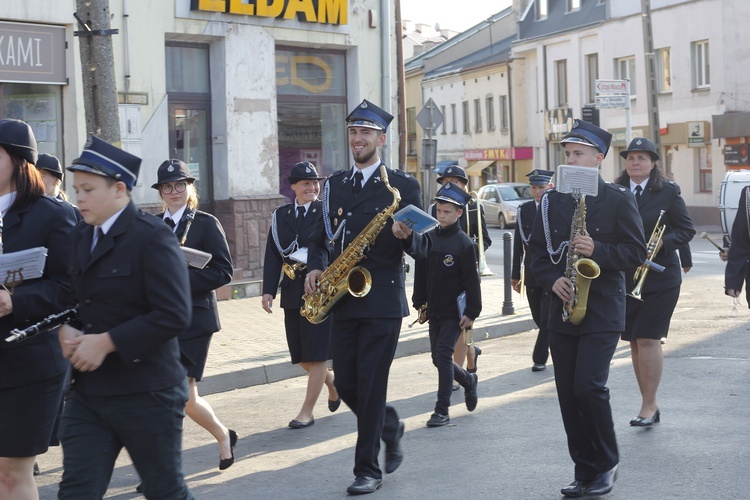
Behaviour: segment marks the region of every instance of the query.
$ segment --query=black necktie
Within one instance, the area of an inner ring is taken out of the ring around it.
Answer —
[[[640,185],[637,185],[635,189],[635,194],[636,200],[640,200],[641,196],[642,188]]]
[[[167,217],[169,218],[164,219],[165,222],[173,231],[176,225],[174,221],[171,217]]]
[[[361,191],[362,187],[363,175],[361,171],[357,171],[354,175],[353,180],[353,186],[352,184],[353,193],[356,197]]]
[[[95,232],[93,240],[91,250],[92,254],[94,250],[104,236],[103,230],[102,230],[100,226],[95,229]]]
[[[301,206],[298,206],[297,209],[297,213],[296,220],[298,223],[304,218],[305,214],[305,207]]]

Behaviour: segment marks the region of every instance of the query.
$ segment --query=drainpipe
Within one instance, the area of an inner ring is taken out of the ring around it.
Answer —
[[[123,13],[124,35],[124,47],[125,65],[124,69],[125,73],[124,78],[125,79],[124,86],[124,90],[126,94],[129,92],[130,82],[130,63],[129,40],[129,0],[123,0]]]
[[[390,4],[391,0],[381,0],[380,15],[381,39],[381,107],[385,110],[392,114],[391,97],[391,70],[390,37],[391,36],[390,25],[391,16],[390,11]],[[386,164],[391,165],[391,153],[388,139],[382,147],[382,157]]]

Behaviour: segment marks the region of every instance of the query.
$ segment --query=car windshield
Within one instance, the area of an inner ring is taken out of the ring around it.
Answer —
[[[506,185],[504,186],[497,186],[497,190],[498,189],[504,201],[511,201],[523,199],[533,199],[530,189],[528,185],[514,186],[510,186]]]

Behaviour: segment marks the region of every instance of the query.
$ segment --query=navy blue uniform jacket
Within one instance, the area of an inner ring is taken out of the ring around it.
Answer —
[[[662,247],[652,261],[665,267],[664,271],[660,273],[649,269],[641,292],[645,293],[672,288],[681,284],[682,280],[682,273],[678,251],[682,248],[686,247],[696,233],[684,202],[680,195],[680,187],[672,181],[663,181],[661,190],[655,192],[650,186],[650,180],[637,203],[642,221],[647,242],[652,234],[661,210],[665,211],[660,224],[667,224],[662,239]],[[633,278],[637,266],[626,271],[627,290],[631,291],[635,285]]]
[[[418,309],[427,302],[427,318],[454,318],[459,321],[457,298],[462,292],[466,291],[466,306],[464,314],[473,321],[478,317],[482,308],[481,289],[474,244],[457,223],[444,229],[440,226],[425,234],[429,244],[429,253],[426,259],[416,260],[414,286],[412,300],[413,306]]]
[[[304,279],[310,267],[296,273],[296,278],[292,280],[282,273],[283,262],[293,265],[297,262],[292,259],[283,259],[273,239],[271,227],[268,234],[264,260],[263,281],[263,294],[269,294],[275,298],[279,287],[279,279],[281,275],[281,297],[280,306],[285,309],[301,308],[302,304],[301,298],[304,292]],[[293,203],[282,206],[276,209],[279,242],[283,249],[287,248],[299,233],[298,242],[299,247],[309,247],[309,240],[322,216],[322,202],[316,199],[310,205],[302,222],[298,225]],[[323,261],[327,263],[327,254]]]
[[[485,212],[484,208],[480,203],[479,205],[472,199],[467,205],[463,215],[459,219],[459,223],[462,231],[468,235],[472,241],[478,243],[478,237],[479,235],[477,218],[479,213],[476,206],[478,206],[481,213],[481,221],[483,246],[485,251],[491,246],[492,241],[487,228]],[[434,203],[430,205],[430,215],[436,218],[436,208]],[[466,231],[467,227],[467,212],[470,225],[469,232]]]
[[[524,250],[527,245],[523,242],[522,235],[530,239],[536,215],[536,202],[533,200],[519,205],[517,216],[517,222],[514,234],[514,246],[511,279],[521,280],[521,258],[523,255],[524,273],[524,286],[532,288],[539,286],[531,271],[531,257],[528,249]]]
[[[408,240],[400,240],[392,234],[393,221],[389,218],[385,226],[378,235],[373,245],[358,264],[369,270],[372,276],[372,288],[365,297],[357,298],[348,294],[332,309],[337,319],[365,318],[402,318],[410,315],[405,293],[405,280],[402,258],[404,250],[417,259],[427,256],[427,246],[424,237],[415,233]],[[330,186],[329,215],[334,233],[345,218],[347,223],[344,232],[331,248],[331,263],[341,254],[341,237],[348,246],[372,220],[379,213],[393,203],[393,196],[382,181],[379,169],[369,178],[356,199],[351,191],[350,171],[335,171],[327,180]],[[404,172],[388,169],[389,183],[400,191],[401,198],[399,209],[410,204],[422,209],[419,182]],[[310,239],[308,262],[308,269],[326,269],[328,240],[321,218]]]
[[[138,210],[132,200],[91,253],[94,226],[79,223],[71,234],[72,250],[69,269],[75,298],[79,305],[80,322],[85,334],[109,332],[116,349],[106,357],[99,368],[90,372],[75,372],[75,389],[90,395],[121,395],[149,392],[173,387],[185,379],[186,371],[181,362],[177,338],[190,324],[192,309],[188,273],[179,244],[172,231],[162,220]]]
[[[183,339],[189,339],[211,334],[221,329],[219,318],[216,294],[215,290],[231,281],[233,273],[232,260],[224,231],[220,223],[213,215],[200,211],[196,211],[195,217],[189,230],[187,238],[184,246],[210,253],[212,257],[208,264],[202,270],[188,265],[192,307],[192,321],[187,330],[179,336]],[[187,226],[187,220],[184,214],[175,233],[180,242]],[[163,212],[158,216],[163,219]]]
[[[578,326],[561,319],[563,302],[552,290],[553,283],[565,274],[567,247],[563,252],[557,265],[553,264],[548,253],[542,216],[545,196],[549,201],[549,229],[553,251],[557,249],[561,243],[570,240],[571,224],[576,204],[572,196],[552,190],[545,193],[536,217],[529,246],[532,259],[532,271],[539,284],[551,295],[549,323],[550,331],[576,335],[599,332],[622,332],[625,328],[625,313],[626,295],[625,270],[633,269],[644,262],[646,254],[643,228],[633,194],[625,187],[605,183],[600,177],[597,197],[586,196],[586,230],[595,242],[594,252],[591,257],[600,267],[602,274],[591,282],[586,316]]]
[[[41,334],[18,343],[11,344],[4,341],[12,328],[22,329],[39,321],[49,315],[68,309],[70,302],[70,283],[67,271],[69,256],[69,234],[75,223],[73,212],[51,198],[43,196],[30,205],[20,209],[12,208],[3,218],[3,252],[9,253],[36,247],[46,247],[48,251],[43,276],[37,279],[27,279],[15,287],[12,298],[13,313],[0,319],[0,388],[16,387],[48,379],[65,372],[68,364],[62,355],[56,331]]]

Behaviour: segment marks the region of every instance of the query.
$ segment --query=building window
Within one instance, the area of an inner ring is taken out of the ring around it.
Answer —
[[[598,54],[586,54],[586,102],[592,104],[596,102],[596,81],[598,78]]]
[[[417,123],[416,122],[416,109],[413,107],[411,107],[406,109],[407,127],[407,155],[417,155],[416,140]]]
[[[462,101],[463,121],[463,134],[470,134],[470,124],[469,109],[469,105],[468,101]]]
[[[555,62],[556,93],[557,107],[567,107],[568,102],[567,87],[567,75],[566,60],[560,60]]]
[[[441,129],[441,134],[444,135],[447,133],[446,130],[447,128],[446,123],[447,121],[446,108],[443,104],[443,106],[441,106],[441,113],[443,117],[443,119]]]
[[[508,130],[508,103],[507,96],[499,96],[500,114],[500,126],[502,130]]]
[[[487,125],[489,131],[495,130],[494,105],[494,99],[491,95],[486,98],[486,103]]]
[[[567,8],[566,12],[574,12],[580,10],[580,6],[581,0],[567,0]]]
[[[536,6],[536,20],[545,20],[548,16],[548,0],[536,0],[535,4]]]
[[[710,150],[710,145],[702,148],[697,148],[695,153],[697,157],[699,182],[699,188],[700,192],[712,192],[713,187],[712,184],[712,168]]]
[[[691,53],[693,70],[692,75],[692,84],[694,89],[707,88],[710,86],[709,43],[707,40],[691,43]]]
[[[454,134],[457,133],[457,119],[456,104],[451,104],[452,117],[452,132],[450,133]]]
[[[657,90],[659,92],[671,92],[672,89],[671,84],[671,52],[669,48],[665,48],[656,50],[655,58],[656,68]]]
[[[475,132],[482,132],[482,124],[481,103],[481,99],[474,99],[475,117]]]
[[[635,56],[628,56],[630,57],[620,58],[615,60],[615,78],[621,80],[630,80],[630,96],[636,96],[635,65]]]

